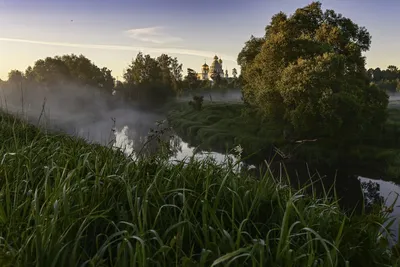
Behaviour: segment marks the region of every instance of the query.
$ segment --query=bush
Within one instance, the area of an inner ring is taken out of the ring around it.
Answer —
[[[204,96],[193,96],[193,100],[189,102],[189,105],[193,107],[194,109],[199,111],[200,109],[201,111],[204,99]]]

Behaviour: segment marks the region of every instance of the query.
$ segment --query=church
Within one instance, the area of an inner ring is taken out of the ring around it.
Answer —
[[[228,71],[226,70],[224,75],[224,73],[222,65],[223,61],[215,55],[214,59],[210,67],[206,63],[202,65],[200,74],[199,72],[198,75],[198,79],[201,80],[211,80],[212,74],[215,73],[215,75],[219,75],[222,78],[228,78]]]

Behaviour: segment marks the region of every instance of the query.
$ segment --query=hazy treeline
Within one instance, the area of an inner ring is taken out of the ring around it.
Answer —
[[[187,71],[187,75],[185,77],[185,86],[188,90],[205,89],[210,89],[214,88],[218,89],[229,88],[239,88],[240,86],[241,76],[238,77],[238,73],[236,68],[232,68],[232,77],[226,78],[220,77],[218,73],[215,72],[210,74],[209,73],[211,80],[202,80],[198,78],[198,73],[194,70],[188,67]]]
[[[67,132],[87,137],[91,140],[102,142],[109,139],[110,131],[114,126],[119,129],[125,126],[129,127],[129,137],[136,141],[147,135],[149,129],[153,128],[155,121],[163,119],[163,114],[158,113],[157,109],[164,103],[177,96],[181,96],[186,102],[187,96],[195,93],[193,86],[189,85],[190,74],[185,76],[181,64],[177,59],[164,54],[154,58],[139,52],[126,69],[122,80],[116,80],[110,69],[96,65],[89,59],[82,55],[67,55],[51,57],[37,60],[32,66],[28,66],[25,71],[13,70],[9,72],[7,81],[0,81],[0,108],[12,113],[23,114],[29,121],[42,124],[46,123],[47,127],[57,128]],[[219,85],[217,78],[213,88]]]
[[[195,72],[191,69],[187,69],[187,75],[184,75],[182,65],[177,59],[164,54],[154,58],[139,52],[126,69],[122,81],[117,81],[108,68],[96,66],[92,61],[82,55],[77,56],[73,54],[69,55],[58,56],[37,60],[33,66],[29,66],[25,71],[13,70],[9,72],[7,81],[0,81],[0,85],[4,88],[13,89],[29,88],[29,90],[39,89],[50,90],[55,90],[68,84],[73,84],[77,87],[82,88],[97,88],[99,92],[111,95],[117,95],[121,99],[138,102],[145,105],[152,104],[160,104],[170,97],[173,97],[181,94],[186,90],[191,90],[201,88],[226,88],[230,86],[234,87],[238,85],[235,78],[224,79],[218,75],[212,75],[213,81],[200,81]],[[234,71],[236,77],[237,71]]]
[[[173,79],[168,80],[164,76],[164,84],[170,81],[171,85],[155,86],[153,73],[151,68],[159,70],[159,63],[151,65],[155,60],[147,60],[146,65],[140,66],[138,60],[134,60],[125,73],[126,80],[117,83],[109,69],[97,66],[90,60],[82,55],[63,55],[36,61],[33,66],[29,66],[25,71],[13,70],[9,73],[8,80],[0,82],[0,108],[12,113],[21,114],[31,122],[43,124],[71,133],[86,137],[93,141],[98,141],[102,143],[109,140],[112,135],[111,131],[113,127],[119,129],[125,126],[129,127],[129,136],[135,140],[147,135],[149,128],[154,127],[155,122],[163,117],[154,112],[148,112],[154,110],[153,104],[165,99],[158,98],[161,90],[167,91],[166,95],[171,95],[180,88],[173,83]],[[145,57],[139,53],[138,58]],[[142,102],[148,101],[143,105],[138,104]],[[167,58],[164,54],[161,58]],[[165,70],[164,75],[169,74]],[[131,99],[142,101],[131,101]]]
[[[370,78],[371,82],[377,85],[378,87],[383,89],[389,92],[399,92],[400,90],[400,71],[397,67],[393,65],[389,65],[386,69],[387,70],[382,70],[379,68],[372,69],[372,68],[368,69],[368,77]]]

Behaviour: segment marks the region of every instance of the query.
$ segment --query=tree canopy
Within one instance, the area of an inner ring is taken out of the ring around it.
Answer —
[[[185,82],[185,85],[190,89],[198,88],[200,84],[200,80],[198,78],[197,74],[193,69],[189,68],[187,70],[187,74],[184,78]]]
[[[237,61],[238,65],[242,67],[241,68],[242,72],[246,67],[248,65],[252,63],[255,58],[261,51],[262,46],[265,42],[265,38],[263,37],[261,38],[255,37],[251,35],[250,39],[247,41],[238,56]]]
[[[88,87],[110,93],[114,90],[119,91],[119,95],[123,98],[145,103],[164,101],[168,97],[178,94],[182,88],[182,65],[178,62],[177,58],[173,58],[165,54],[160,55],[158,58],[153,58],[148,55],[144,55],[140,52],[124,72],[124,81],[115,82],[111,70],[105,67],[98,67],[90,60],[82,55],[77,56],[73,54],[69,55],[58,56],[37,60],[33,66],[29,66],[24,73],[17,70],[12,70],[9,74],[8,84],[17,87],[23,82],[25,88],[41,87],[57,89],[59,85],[68,84],[72,84],[83,88]]]
[[[8,82],[12,85],[17,86],[17,85],[19,86],[22,81],[23,83],[24,77],[24,73],[18,70],[11,70],[8,74]]]
[[[340,137],[345,131],[347,136],[355,136],[373,125],[377,127],[384,122],[388,99],[385,92],[370,84],[365,66],[365,59],[362,54],[370,48],[371,38],[367,30],[332,10],[323,11],[319,2],[314,2],[304,7],[297,9],[293,15],[289,16],[281,12],[273,16],[270,24],[266,27],[265,36],[261,38],[251,37],[238,57],[238,63],[242,66],[242,70],[244,86],[243,91],[245,101],[258,110],[262,115],[282,121],[290,126],[298,136],[325,135]]]
[[[137,100],[148,103],[152,102],[156,103],[164,101],[168,97],[175,95],[181,90],[182,76],[182,65],[178,62],[177,58],[172,58],[165,54],[163,54],[157,58],[153,58],[149,55],[144,55],[140,52],[125,71],[124,76],[124,91],[130,99]]]
[[[37,60],[32,67],[30,66],[26,69],[25,74],[26,77],[29,82],[34,82],[48,86],[53,86],[68,83],[75,83],[79,85],[105,89],[110,90],[114,87],[114,83],[115,81],[111,74],[110,70],[106,68],[100,68],[97,66],[87,58],[82,55],[78,56],[72,54],[62,56],[48,57],[44,59]]]

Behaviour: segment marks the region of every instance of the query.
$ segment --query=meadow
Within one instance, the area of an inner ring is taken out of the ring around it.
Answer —
[[[0,153],[0,266],[247,266],[400,266],[396,246],[393,250],[388,246],[389,238],[383,224],[390,222],[390,214],[382,211],[382,207],[376,207],[373,213],[349,214],[341,211],[337,199],[326,197],[319,198],[303,193],[306,188],[294,191],[286,182],[288,177],[275,177],[267,173],[260,178],[232,172],[235,162],[227,166],[221,166],[210,160],[198,161],[193,159],[186,163],[171,164],[162,157],[154,156],[133,161],[125,156],[123,152],[60,133],[48,133],[5,113],[0,113],[0,138],[2,142]]]

